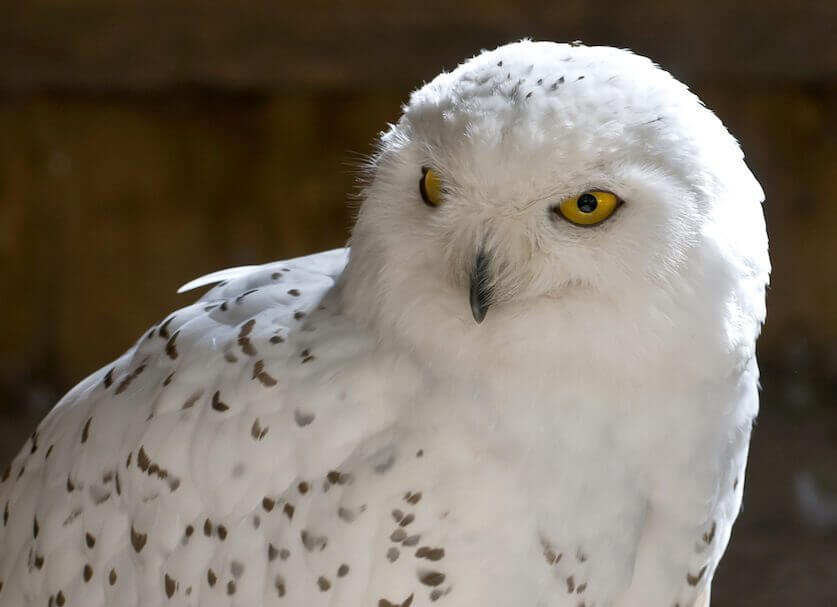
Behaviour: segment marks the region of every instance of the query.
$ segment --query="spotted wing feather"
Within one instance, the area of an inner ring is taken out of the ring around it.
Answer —
[[[270,605],[287,596],[307,605],[318,597],[335,596],[350,567],[344,557],[321,552],[332,528],[360,515],[364,504],[344,505],[346,478],[331,476],[368,437],[385,430],[392,417],[380,415],[375,423],[359,403],[338,388],[351,360],[369,349],[370,341],[343,320],[334,285],[346,261],[345,250],[249,269],[214,287],[197,302],[170,315],[149,330],[128,353],[82,382],[57,405],[12,463],[0,487],[0,507],[4,512],[0,533],[0,605],[202,605]],[[320,386],[313,394],[307,385]]]

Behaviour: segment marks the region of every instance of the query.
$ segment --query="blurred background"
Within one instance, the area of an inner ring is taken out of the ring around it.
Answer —
[[[395,121],[410,90],[479,50],[524,37],[627,47],[648,55],[692,87],[741,141],[750,165],[764,187],[774,269],[768,303],[769,317],[760,345],[764,391],[762,414],[754,435],[744,509],[713,589],[713,606],[837,605],[837,203],[837,3],[818,0],[676,0],[509,2],[424,2],[412,5],[376,0],[347,2],[195,1],[30,0],[5,4],[0,22],[0,393],[0,464],[9,459],[62,392],[127,348],[146,328],[194,296],[176,296],[176,288],[193,277],[226,266],[256,263],[344,245],[353,217],[346,200],[356,185],[352,167],[387,123]]]

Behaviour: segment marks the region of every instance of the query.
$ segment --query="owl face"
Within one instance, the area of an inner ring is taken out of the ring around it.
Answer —
[[[645,58],[611,48],[523,42],[485,53],[440,76],[414,93],[399,122],[383,135],[352,242],[353,256],[369,255],[368,267],[376,266],[378,300],[395,304],[403,321],[412,313],[430,313],[463,323],[501,326],[532,308],[557,319],[576,304],[604,308],[622,323],[639,321],[626,317],[650,297],[660,316],[673,315],[684,306],[681,293],[703,291],[708,298],[706,273],[695,270],[707,253],[706,239],[732,239],[734,218],[754,216],[760,222],[760,189],[742,160],[740,149],[717,118],[685,87]],[[711,261],[723,267],[729,260],[718,258]]]

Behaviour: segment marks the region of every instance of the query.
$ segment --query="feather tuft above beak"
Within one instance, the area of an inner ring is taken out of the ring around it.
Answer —
[[[470,305],[473,316],[477,323],[481,323],[484,319],[488,309],[491,304],[491,289],[489,283],[488,277],[490,258],[483,248],[477,255],[475,262],[470,275]]]

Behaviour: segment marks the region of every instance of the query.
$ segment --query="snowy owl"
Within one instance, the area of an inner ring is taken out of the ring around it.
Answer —
[[[740,507],[750,430],[759,405],[755,343],[763,322],[769,266],[761,190],[726,128],[686,87],[643,57],[611,48],[524,41],[482,53],[413,92],[399,121],[385,132],[371,161],[350,248],[259,266],[223,271],[185,285],[189,288],[218,283],[202,297],[152,326],[126,354],[74,387],[43,421],[1,477],[0,600],[1,607],[325,606],[344,607],[687,607],[708,605],[711,583]]]

